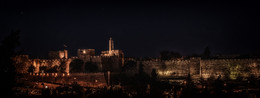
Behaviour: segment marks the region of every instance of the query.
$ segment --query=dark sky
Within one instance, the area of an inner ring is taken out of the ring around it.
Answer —
[[[146,2],[114,3],[94,2],[70,1],[63,1],[61,2],[49,0],[39,1],[41,0],[21,0],[17,1],[11,0],[1,0],[0,29],[0,38],[1,40],[13,30],[21,30],[21,44],[20,49],[33,56],[44,56],[51,50],[56,50],[63,49],[63,44],[67,44],[70,55],[76,55],[77,48],[91,48],[96,49],[98,55],[100,51],[108,49],[108,40],[110,36],[114,38],[115,48],[123,50],[126,56],[158,56],[160,51],[169,50],[179,52],[183,55],[189,55],[195,53],[199,54],[203,52],[204,48],[208,45],[214,54],[222,53],[223,54],[239,54],[259,52],[260,48],[259,39],[259,12],[257,3],[251,2],[201,2],[154,2],[144,1]]]

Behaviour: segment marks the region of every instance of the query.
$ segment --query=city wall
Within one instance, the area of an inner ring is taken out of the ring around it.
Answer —
[[[139,66],[141,62],[144,66],[144,70],[147,74],[151,75],[152,69],[156,69],[159,77],[185,77],[189,74],[194,78],[198,78],[202,77],[202,78],[206,79],[211,77],[216,78],[221,75],[221,78],[227,77],[233,79],[235,79],[239,77],[247,77],[252,76],[252,75],[257,77],[260,76],[260,59],[210,59],[190,58],[192,59],[184,60],[180,60],[182,59],[176,60],[145,60],[138,63]]]
[[[163,60],[158,59],[154,60],[145,60],[137,61],[137,70],[135,71],[138,71],[139,65],[143,63],[144,72],[145,72],[150,75],[153,69],[156,69],[157,72],[159,77],[185,77],[189,74],[194,78],[201,78],[201,77],[206,79],[211,77],[216,78],[220,76],[222,77],[220,78],[226,78],[237,79],[235,78],[254,76],[259,77],[260,75],[260,59],[207,59],[195,58],[191,58],[189,59],[185,59]],[[17,57],[13,59],[17,62],[15,62],[18,67],[27,66],[23,69],[22,67],[20,72],[25,73],[30,65],[33,65],[35,68],[34,72],[36,73],[40,73],[41,72],[39,68],[41,66],[45,66],[50,67],[59,66],[63,64],[66,66],[66,73],[69,73],[69,68],[70,64],[73,60],[78,58],[60,59],[29,59],[28,56],[17,56]],[[110,68],[116,69],[118,69],[114,71],[120,71],[120,66],[123,66],[118,62],[122,61],[114,58],[108,57],[93,56],[92,58],[91,56],[91,61],[96,62],[98,65],[100,69],[112,69]]]

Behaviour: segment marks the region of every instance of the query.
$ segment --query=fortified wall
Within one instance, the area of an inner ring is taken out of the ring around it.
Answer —
[[[227,77],[233,79],[235,79],[239,77],[248,77],[252,75],[259,77],[260,75],[260,59],[208,59],[194,58],[193,58],[185,60],[184,59],[174,60],[162,60],[158,59],[154,60],[148,60],[140,61],[138,64],[139,66],[141,62],[144,66],[144,70],[147,74],[151,75],[152,69],[156,69],[157,72],[159,77],[185,77],[189,74],[194,78],[198,78],[202,77],[202,78],[206,79],[211,77],[216,78],[221,75],[221,78]]]
[[[100,71],[111,71],[118,72],[120,71],[122,66],[123,66],[123,57],[117,56],[86,56],[83,58],[76,57],[66,58],[47,59],[29,59],[29,56],[27,55],[18,55],[13,58],[14,61],[16,66],[18,69],[17,72],[24,73],[28,73],[28,69],[31,65],[34,66],[34,73],[39,73],[41,72],[40,67],[44,67],[43,66],[49,69],[55,67],[61,67],[61,66],[65,67],[65,73],[69,73],[70,69],[70,64],[73,60],[78,59],[82,60],[85,64],[87,62],[91,62],[95,63]],[[20,68],[17,67],[22,67]]]
[[[220,75],[224,77],[228,77],[232,79],[235,79],[241,77],[248,77],[252,75],[258,77],[259,77],[260,73],[260,59],[210,59],[208,60],[202,60],[200,61],[201,71],[201,75],[203,78],[216,77]]]
[[[144,70],[149,76],[154,68],[157,72],[160,77],[185,77],[189,75],[193,78],[204,78],[206,79],[211,77],[215,78],[219,76],[222,78],[238,79],[237,78],[253,76],[260,77],[260,58],[255,59],[249,58],[251,59],[202,59],[199,57],[192,57],[194,58],[186,59],[160,60],[161,59],[147,60],[143,60],[137,61],[137,70],[141,64],[143,64]],[[35,68],[34,73],[40,73],[40,67],[43,66],[50,68],[57,66],[65,68],[65,73],[69,73],[70,69],[70,64],[73,60],[77,59],[81,59],[85,63],[90,61],[98,65],[99,70],[102,71],[120,72],[125,63],[124,54],[122,50],[114,50],[114,42],[111,37],[109,40],[109,50],[101,52],[100,56],[95,56],[95,49],[78,49],[78,56],[69,58],[68,56],[68,52],[65,48],[63,51],[52,51],[49,53],[50,59],[29,59],[29,55],[23,55],[14,57],[13,59],[15,62],[16,68],[20,68],[16,72],[26,73],[30,65],[33,65]],[[127,72],[130,74],[132,72]]]
[[[34,73],[39,73],[40,71],[40,67],[43,66],[47,66],[45,67],[51,68],[55,66],[64,66],[65,68],[65,73],[69,73],[69,66],[70,64],[73,59],[31,59],[31,66],[32,64],[35,68]]]

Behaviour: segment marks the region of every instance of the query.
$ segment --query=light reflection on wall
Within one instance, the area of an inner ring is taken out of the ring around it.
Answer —
[[[163,77],[167,77],[172,76],[174,72],[170,70],[158,70],[158,75]]]

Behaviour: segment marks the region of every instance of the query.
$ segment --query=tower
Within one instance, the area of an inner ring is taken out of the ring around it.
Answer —
[[[114,49],[114,44],[112,38],[113,37],[110,37],[109,44],[109,51],[115,50]]]
[[[68,59],[68,52],[65,48],[64,50],[64,58],[67,59]]]

